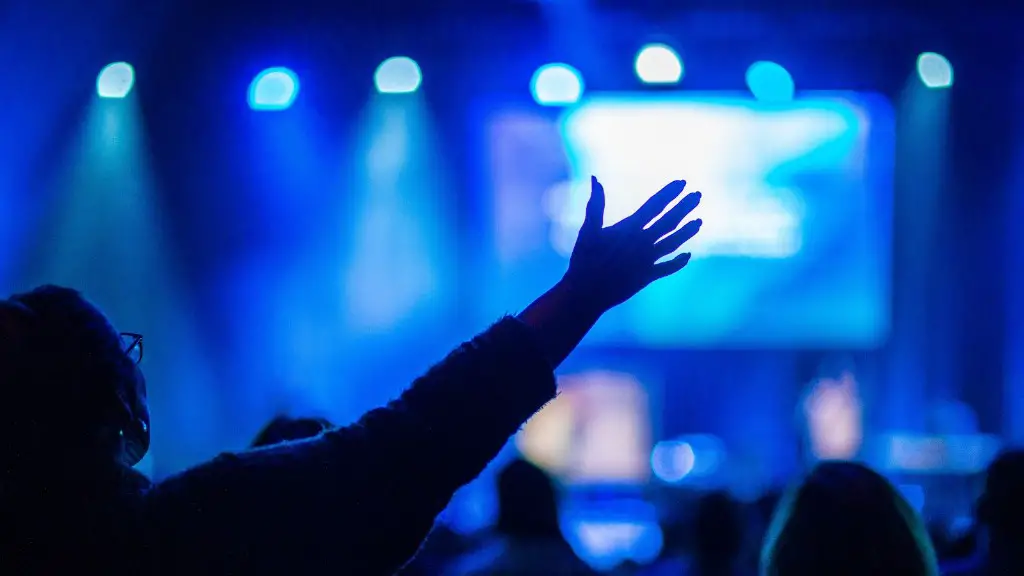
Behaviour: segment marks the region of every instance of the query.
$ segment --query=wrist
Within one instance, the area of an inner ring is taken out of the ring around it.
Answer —
[[[597,291],[581,284],[568,277],[563,277],[555,286],[552,291],[557,293],[560,307],[582,320],[596,322],[607,309],[596,297]]]

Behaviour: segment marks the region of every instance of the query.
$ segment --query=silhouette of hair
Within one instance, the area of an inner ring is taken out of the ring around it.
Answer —
[[[720,565],[730,562],[738,556],[743,544],[745,523],[739,503],[724,491],[715,491],[702,496],[697,502],[694,521],[695,537],[695,552],[698,562]]]
[[[1017,449],[1003,452],[989,465],[986,473],[985,488],[979,504],[978,519],[995,532],[1017,534],[1024,530],[1024,496],[1021,492],[1021,486],[1024,486],[1024,451]]]
[[[833,576],[880,574],[908,576],[931,576],[938,573],[935,554],[921,520],[902,496],[885,478],[863,465],[846,462],[826,462],[818,465],[805,480],[788,493],[780,503],[762,550],[761,571],[764,576],[816,576],[826,574]]]
[[[539,468],[524,460],[515,460],[501,471],[498,478],[498,497],[499,513],[496,529],[500,534],[510,537],[539,539],[546,538],[563,538],[559,527],[557,493],[553,482],[549,475]]]
[[[32,312],[32,328],[29,340],[22,350],[20,376],[26,380],[19,388],[20,392],[34,397],[32,406],[45,407],[47,427],[57,435],[68,429],[74,430],[77,437],[83,437],[105,428],[114,428],[123,433],[130,452],[141,457],[149,446],[149,414],[144,380],[133,362],[124,353],[120,336],[101,311],[75,290],[54,286],[43,286],[26,293],[12,296],[11,301],[19,303]],[[38,419],[42,414],[25,414],[25,418]]]
[[[285,416],[278,416],[266,424],[251,443],[252,448],[274,445],[284,442],[306,439],[314,437],[327,430],[334,427],[328,420],[321,418],[293,418]]]

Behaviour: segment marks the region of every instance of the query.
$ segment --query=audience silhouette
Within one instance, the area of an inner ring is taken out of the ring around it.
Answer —
[[[979,558],[959,566],[947,566],[945,572],[951,576],[996,576],[1024,574],[1024,550],[1019,544],[1024,541],[1024,497],[1021,492],[1024,482],[1024,450],[1011,450],[999,455],[987,469],[984,492],[979,502],[977,515],[982,531],[982,541],[986,544]]]
[[[693,576],[735,576],[740,573],[739,562],[744,543],[745,525],[740,504],[725,491],[715,491],[701,497],[697,504],[694,525],[694,548],[693,563],[689,572]]]
[[[7,573],[54,574],[75,571],[108,574],[392,574],[410,559],[457,488],[476,477],[524,422],[555,395],[554,371],[605,312],[654,281],[684,268],[688,253],[658,264],[698,232],[700,220],[676,228],[700,200],[696,192],[665,211],[686,187],[684,181],[671,182],[626,220],[604,227],[604,188],[593,178],[586,216],[564,277],[518,316],[504,318],[451,353],[387,406],[370,411],[352,426],[329,429],[312,438],[228,454],[155,484],[130,468],[147,452],[150,431],[145,381],[136,361],[141,355],[142,337],[119,334],[101,312],[73,289],[46,286],[11,298],[0,305],[0,378],[8,395],[2,407],[4,468],[0,488],[4,536],[0,562]]]
[[[140,334],[118,332],[104,314],[74,289],[47,285],[0,300],[0,380],[8,396],[0,406],[0,515],[3,531],[0,565],[8,574],[50,574],[77,571],[111,574],[168,574],[331,573],[371,575],[396,573],[413,557],[456,490],[477,476],[526,420],[556,395],[553,373],[604,313],[653,282],[686,266],[689,253],[659,263],[699,232],[700,219],[678,227],[701,200],[695,192],[665,211],[684,191],[685,181],[671,182],[626,220],[604,227],[604,188],[593,178],[585,219],[564,277],[517,316],[505,317],[449,354],[387,406],[370,411],[352,426],[338,427],[325,419],[278,416],[266,424],[246,451],[230,453],[157,483],[133,470],[150,448],[150,421],[146,380],[140,368],[145,344]],[[692,523],[668,522],[662,561],[647,568],[624,562],[616,573],[735,576],[752,571],[748,534],[761,543],[758,568],[764,576],[938,575],[934,541],[950,540],[940,523],[930,538],[917,514],[888,480],[862,464],[832,461],[818,464],[802,482],[783,496],[769,494],[750,507],[750,518],[726,491],[712,491],[698,499]],[[588,575],[594,572],[578,558],[562,534],[555,481],[526,460],[514,460],[498,477],[499,517],[493,531],[467,554],[470,541],[442,526],[434,529],[420,561],[405,568],[406,575],[446,573],[452,576]],[[947,576],[1024,575],[1024,498],[1024,450],[1004,452],[990,465],[978,511],[980,554],[969,561],[942,567]]]
[[[452,576],[508,576],[528,574],[590,575],[593,571],[580,561],[563,536],[559,520],[557,493],[553,480],[543,471],[525,460],[515,460],[502,470],[498,479],[498,505],[499,513],[493,536],[484,546],[456,564],[448,573]]]
[[[761,572],[766,576],[859,576],[868,575],[932,576],[938,574],[935,554],[922,522],[901,494],[882,476],[863,465],[849,462],[826,462],[816,466],[809,476],[780,502],[762,553]]]

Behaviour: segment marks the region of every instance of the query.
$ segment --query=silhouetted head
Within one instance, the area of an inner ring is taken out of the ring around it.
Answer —
[[[530,463],[523,460],[515,460],[500,472],[498,479],[498,493],[499,515],[496,528],[499,533],[514,538],[542,539],[562,537],[559,526],[557,496],[554,483],[547,473]]]
[[[920,519],[907,502],[885,478],[863,465],[845,462],[826,462],[818,465],[804,481],[784,497],[774,518],[762,552],[761,571],[765,576],[817,576],[827,574],[831,576],[861,576],[869,574],[911,576],[931,576],[937,574],[935,554]]]
[[[255,448],[274,445],[285,442],[312,438],[333,427],[331,423],[325,419],[319,418],[293,418],[285,416],[278,416],[266,424],[253,441],[251,447]]]
[[[987,471],[984,492],[979,503],[978,512],[979,521],[988,528],[989,534],[994,544],[999,543],[1019,542],[1024,533],[1024,495],[1021,491],[1024,486],[1024,450],[1011,450],[1003,453],[992,462]]]
[[[71,462],[79,465],[96,462],[132,465],[142,458],[149,446],[149,416],[144,379],[132,355],[141,351],[141,342],[136,338],[126,342],[99,310],[73,289],[45,286],[0,302],[0,382],[3,386],[4,399],[0,406],[0,424],[3,428],[3,459],[18,468],[29,468]]]
[[[697,503],[694,522],[695,556],[698,563],[703,565],[724,566],[733,562],[741,552],[744,536],[744,521],[740,504],[725,491],[716,491],[702,496]]]

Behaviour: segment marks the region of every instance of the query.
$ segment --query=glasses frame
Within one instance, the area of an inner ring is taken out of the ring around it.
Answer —
[[[131,352],[137,347],[139,351],[138,359],[134,362],[137,364],[141,363],[143,356],[144,349],[143,346],[143,335],[129,332],[122,332],[120,335],[122,339],[127,338],[131,339],[131,344],[125,348],[124,353],[125,355],[130,357]]]

